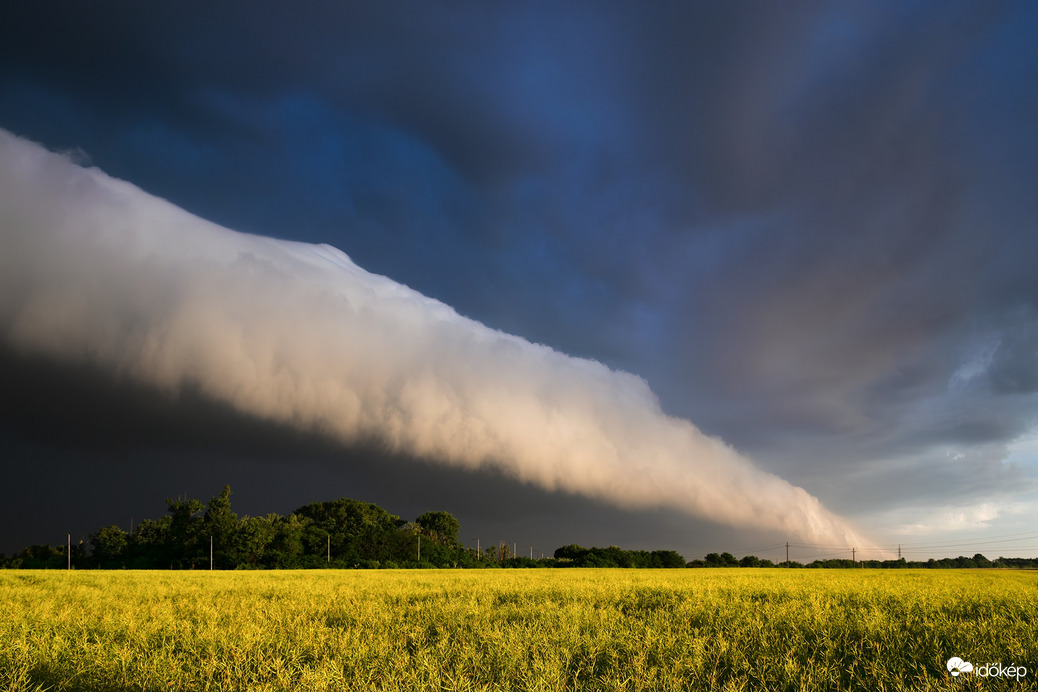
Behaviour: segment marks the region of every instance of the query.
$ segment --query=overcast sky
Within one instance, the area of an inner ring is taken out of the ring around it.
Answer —
[[[0,13],[0,127],[223,227],[261,236],[334,246],[362,268],[452,308],[459,317],[546,347],[552,363],[589,363],[609,374],[608,392],[645,380],[635,399],[668,420],[685,419],[759,470],[805,490],[874,543],[913,555],[1038,555],[1038,127],[1038,7],[1029,2],[847,3],[197,3],[8,3]],[[0,552],[163,512],[164,498],[185,493],[205,500],[230,482],[238,513],[288,512],[307,502],[344,496],[375,502],[405,518],[442,508],[460,517],[466,542],[513,542],[547,552],[568,542],[677,549],[690,558],[715,550],[749,552],[788,540],[773,524],[746,526],[703,505],[695,517],[668,504],[632,503],[531,477],[506,465],[461,464],[442,449],[362,444],[292,425],[201,386],[169,391],[101,362],[26,346],[13,324],[20,294],[12,291],[0,320],[0,442],[8,481],[2,492]],[[311,295],[294,284],[234,285],[220,299],[242,294]],[[517,366],[496,349],[468,354],[492,377]],[[76,250],[83,276],[116,276],[106,262]],[[118,290],[149,295],[161,289],[140,271]],[[559,407],[578,400],[580,382],[560,388]],[[22,232],[7,214],[1,234],[12,245]],[[732,491],[733,503],[748,503],[755,486]],[[19,259],[27,282],[46,276]],[[646,473],[650,462],[618,459]],[[802,557],[834,552],[828,542]],[[531,422],[528,437],[546,439]]]

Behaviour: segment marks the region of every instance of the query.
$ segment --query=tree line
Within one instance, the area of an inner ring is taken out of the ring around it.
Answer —
[[[260,569],[442,567],[578,567],[662,568],[727,567],[856,568],[1038,568],[1038,558],[999,558],[993,561],[980,554],[920,562],[901,559],[881,561],[817,560],[807,565],[797,562],[777,563],[751,555],[738,559],[729,552],[707,554],[704,558],[688,561],[675,550],[626,550],[615,546],[585,548],[574,543],[558,548],[549,559],[533,559],[512,554],[507,543],[485,549],[466,548],[459,540],[460,522],[447,511],[429,511],[408,522],[374,504],[346,498],[304,505],[288,515],[239,516],[231,510],[231,488],[227,486],[207,503],[187,498],[166,499],[167,513],[159,519],[145,519],[128,532],[113,524],[90,533],[88,539],[71,545],[32,545],[7,558],[0,554],[0,568],[185,569]]]
[[[723,553],[710,553],[703,558],[688,562],[687,567],[751,567],[828,568],[912,569],[953,569],[976,568],[1002,568],[1033,569],[1038,568],[1038,558],[1011,558],[1001,557],[992,561],[979,552],[972,557],[960,556],[953,558],[929,559],[925,561],[911,561],[901,558],[894,560],[864,560],[838,559],[816,560],[807,564],[796,561],[783,561],[777,563],[751,555],[737,558],[729,552]]]
[[[319,567],[357,568],[470,566],[474,560],[458,541],[460,524],[449,512],[426,512],[410,523],[374,504],[346,498],[308,504],[285,516],[274,514],[240,517],[231,510],[231,488],[227,486],[205,504],[195,499],[167,499],[167,514],[159,519],[143,519],[130,533],[115,524],[92,532],[86,541],[70,546],[33,545],[4,560],[6,567],[43,568],[73,568],[190,569],[291,569]]]

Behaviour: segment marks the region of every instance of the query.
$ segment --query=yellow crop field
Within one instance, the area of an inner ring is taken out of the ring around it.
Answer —
[[[10,690],[841,690],[1036,689],[1038,573],[1021,571],[702,569],[668,570],[542,569],[538,570],[441,570],[206,572],[7,571],[0,574],[0,687]],[[954,656],[973,663],[974,671],[951,677],[945,663]]]

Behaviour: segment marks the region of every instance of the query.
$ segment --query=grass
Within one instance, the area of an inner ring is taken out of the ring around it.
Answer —
[[[248,572],[0,571],[0,688],[11,690],[790,690],[887,690],[1038,689],[1038,645],[1035,638],[1038,573],[1017,571],[704,569],[696,570],[428,570]],[[954,655],[972,662],[1027,666],[1024,679],[950,677],[944,663]]]

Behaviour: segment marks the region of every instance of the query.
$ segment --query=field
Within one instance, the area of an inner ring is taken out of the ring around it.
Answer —
[[[10,690],[676,690],[838,690],[1036,689],[1038,573],[1024,571],[701,569],[671,570],[543,570],[427,570],[244,572],[12,571],[0,572],[0,688]],[[950,677],[944,663],[954,655],[975,664],[1001,663],[1000,675]],[[1025,676],[1005,671],[1012,665],[1027,667]]]

